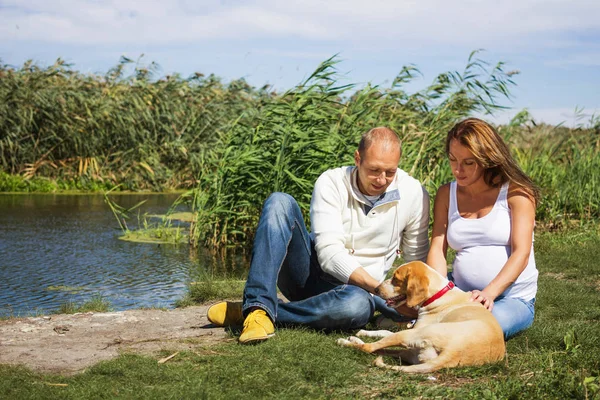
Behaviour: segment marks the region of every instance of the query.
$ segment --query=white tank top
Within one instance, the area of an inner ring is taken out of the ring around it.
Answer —
[[[457,252],[453,267],[453,275],[455,283],[460,289],[467,291],[484,289],[500,271],[508,259],[511,253],[511,214],[507,199],[507,195],[509,184],[505,183],[501,188],[497,199],[490,213],[481,218],[475,219],[468,219],[461,217],[457,206],[456,193],[456,182],[451,182],[449,203],[447,237],[448,245]],[[501,296],[526,300],[530,300],[536,296],[538,272],[536,268],[533,248],[532,244],[528,265],[513,284],[507,288]]]

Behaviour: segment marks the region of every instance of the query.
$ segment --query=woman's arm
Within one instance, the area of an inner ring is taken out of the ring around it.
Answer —
[[[434,204],[434,219],[430,249],[427,258],[427,264],[444,276],[447,276],[447,251],[448,245],[446,236],[448,223],[449,193],[450,184],[445,184],[440,187],[437,192]]]
[[[535,204],[533,199],[525,192],[521,188],[511,185],[508,195],[508,204],[511,211],[511,254],[506,263],[494,279],[485,287],[483,291],[473,291],[472,300],[482,302],[490,311],[493,307],[493,300],[502,293],[512,284],[516,281],[519,276],[527,266],[531,250],[533,237],[533,232],[535,221]]]

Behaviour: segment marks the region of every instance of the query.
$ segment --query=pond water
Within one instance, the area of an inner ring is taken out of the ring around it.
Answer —
[[[144,307],[173,307],[175,302],[185,296],[189,283],[216,265],[215,259],[202,252],[190,252],[188,244],[176,245],[137,243],[118,240],[121,233],[118,223],[102,195],[24,194],[0,194],[0,316],[22,316],[56,311],[61,305],[71,301],[80,304],[99,295],[116,310]],[[111,195],[111,200],[123,207],[130,207],[143,200],[147,200],[127,222],[131,230],[145,214],[165,213],[177,198],[176,194]],[[243,267],[235,266],[233,274],[243,275]]]

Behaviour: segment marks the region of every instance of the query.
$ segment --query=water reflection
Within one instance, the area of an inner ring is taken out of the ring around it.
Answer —
[[[34,312],[52,312],[70,300],[80,304],[100,293],[117,310],[141,307],[172,307],[174,302],[185,295],[188,283],[207,272],[216,262],[205,253],[191,254],[187,245],[163,245],[134,243],[118,240],[119,233],[117,221],[101,195],[20,195],[1,194],[0,199],[0,316],[25,315]],[[121,206],[130,207],[145,199],[146,203],[139,208],[139,218],[135,215],[127,222],[131,229],[145,214],[164,213],[177,197],[176,195],[136,195],[110,196]],[[244,263],[235,261],[227,271],[228,276],[244,276]]]

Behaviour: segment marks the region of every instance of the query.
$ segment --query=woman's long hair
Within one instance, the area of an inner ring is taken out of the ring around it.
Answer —
[[[483,120],[475,118],[468,118],[456,124],[448,133],[445,146],[446,155],[449,155],[450,142],[454,139],[471,151],[477,162],[484,170],[483,178],[486,184],[492,187],[498,187],[508,181],[515,184],[527,193],[534,201],[536,206],[540,201],[540,190],[522,170],[511,155],[507,145],[492,126]]]

